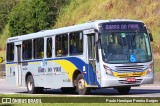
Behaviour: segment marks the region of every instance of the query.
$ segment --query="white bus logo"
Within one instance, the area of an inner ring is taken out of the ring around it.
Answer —
[[[11,103],[11,98],[2,98],[2,103]]]

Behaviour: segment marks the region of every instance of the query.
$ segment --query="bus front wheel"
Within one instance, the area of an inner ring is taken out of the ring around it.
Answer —
[[[131,88],[132,87],[119,87],[121,88],[116,88],[119,93],[122,94],[128,94]]]
[[[76,89],[78,93],[78,94],[83,95],[89,94],[91,89],[87,87],[86,88],[85,81],[82,74],[80,74],[77,76],[76,85]]]

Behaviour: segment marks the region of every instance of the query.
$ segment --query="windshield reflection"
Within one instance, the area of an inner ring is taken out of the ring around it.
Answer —
[[[111,32],[113,33],[109,33],[101,34],[101,43],[102,51],[103,61],[109,63],[125,63],[142,62],[147,62],[151,60],[152,58],[152,56],[150,48],[150,44],[149,39],[147,33],[141,33],[131,32],[133,33],[125,32],[127,33],[121,32]]]

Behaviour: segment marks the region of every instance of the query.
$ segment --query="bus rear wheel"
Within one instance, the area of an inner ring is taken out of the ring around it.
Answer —
[[[35,87],[34,80],[32,75],[29,75],[27,78],[27,87],[28,93],[32,94],[41,93],[43,92],[43,87]]]
[[[128,94],[131,88],[132,87],[119,87],[121,88],[116,88],[119,93],[122,94]]]
[[[76,83],[76,89],[78,93],[78,94],[83,95],[89,94],[91,89],[85,86],[85,81],[82,74],[80,74],[77,76]]]

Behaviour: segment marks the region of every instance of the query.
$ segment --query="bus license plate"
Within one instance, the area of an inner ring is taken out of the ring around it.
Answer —
[[[134,78],[127,78],[127,82],[136,82],[136,79]]]

